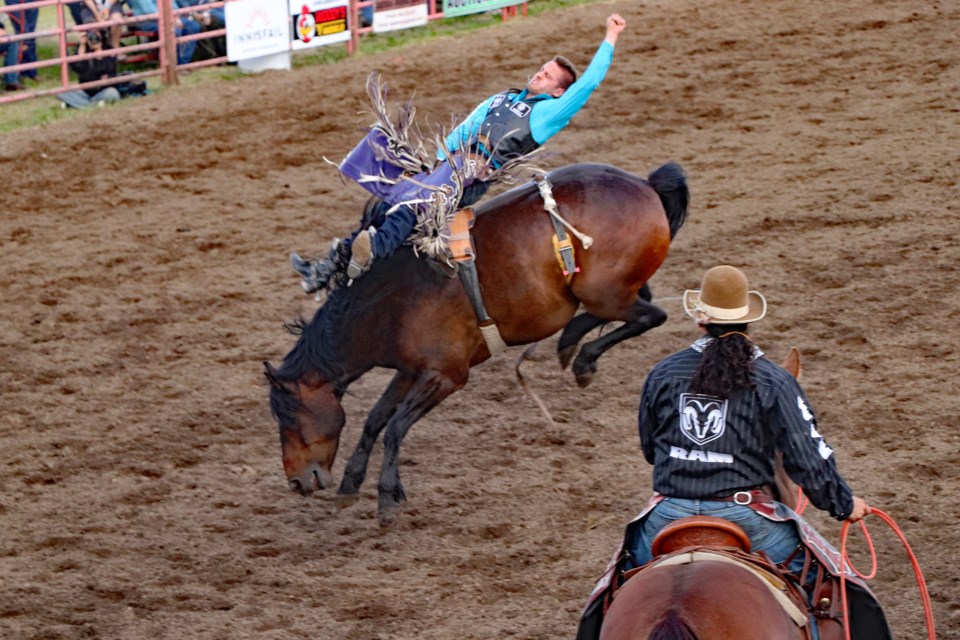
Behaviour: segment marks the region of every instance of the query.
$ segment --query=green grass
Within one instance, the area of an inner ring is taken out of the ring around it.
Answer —
[[[355,55],[366,55],[403,47],[418,42],[501,25],[500,11],[433,21],[422,27],[381,34],[361,36],[359,50]],[[83,117],[88,111],[61,108],[59,100],[52,96],[45,96],[0,106],[0,132],[45,125],[66,118]],[[295,53],[292,58],[294,68],[337,63],[349,55],[345,44],[338,44]],[[229,81],[247,75],[233,66],[220,66],[198,70],[180,79],[181,86],[190,86],[213,81]],[[589,3],[596,0],[537,0],[528,4],[528,16],[533,17],[549,11]],[[39,89],[52,89],[60,86],[60,66],[39,69]],[[39,60],[56,58],[59,53],[55,38],[37,39],[37,52]],[[56,7],[42,7],[38,22],[38,30],[56,28]],[[165,91],[166,87],[156,78],[149,78],[148,85],[153,92]],[[126,100],[106,108],[124,108]],[[69,26],[73,24],[68,12],[66,21]],[[518,6],[518,15],[514,20],[523,20]]]

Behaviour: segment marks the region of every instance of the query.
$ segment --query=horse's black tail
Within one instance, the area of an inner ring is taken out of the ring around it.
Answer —
[[[687,211],[689,200],[689,190],[686,183],[686,176],[680,165],[674,162],[670,162],[653,171],[648,177],[647,181],[654,189],[658,193],[667,215],[670,229],[671,239],[673,239],[687,218]]]
[[[649,640],[697,640],[697,636],[684,621],[673,612],[668,612],[664,618],[653,628],[648,636]]]

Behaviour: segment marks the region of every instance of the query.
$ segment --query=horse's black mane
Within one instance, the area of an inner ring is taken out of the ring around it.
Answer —
[[[355,287],[339,287],[331,291],[323,304],[308,322],[301,316],[284,325],[289,332],[298,336],[297,343],[287,355],[279,369],[274,372],[274,377],[280,382],[293,382],[299,380],[309,371],[315,371],[323,378],[335,385],[339,392],[344,392],[351,381],[341,361],[342,356],[337,346],[342,346],[341,329],[378,306],[382,299],[393,291],[394,287],[388,283],[372,289],[365,289],[362,295],[355,294]]]
[[[337,344],[336,331],[350,311],[352,297],[346,287],[333,290],[325,302],[317,311],[309,322],[300,316],[283,326],[292,334],[298,336],[297,342],[274,375],[279,382],[293,382],[298,380],[311,370],[315,370],[324,378],[335,384],[340,392],[345,390],[344,372],[335,348]]]
[[[267,378],[272,380],[270,399],[271,412],[281,426],[295,424],[297,411],[301,408],[300,399],[281,384],[299,381],[308,371],[314,370],[332,383],[340,394],[345,392],[347,383],[344,378],[344,372],[334,348],[336,329],[349,310],[351,297],[345,288],[333,290],[309,323],[301,316],[283,326],[291,333],[298,336],[296,344],[284,359],[279,369],[268,368]]]

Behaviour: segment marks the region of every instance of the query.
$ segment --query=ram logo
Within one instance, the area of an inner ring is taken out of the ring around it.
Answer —
[[[680,427],[682,432],[688,439],[701,446],[722,436],[725,430],[726,424],[725,418],[727,410],[727,402],[713,397],[693,394],[681,394],[680,401]]]

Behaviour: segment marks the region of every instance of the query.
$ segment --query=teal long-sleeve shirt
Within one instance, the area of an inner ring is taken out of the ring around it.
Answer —
[[[591,62],[580,78],[563,92],[560,97],[540,101],[535,103],[530,114],[531,133],[535,141],[541,145],[565,127],[576,113],[582,108],[604,78],[613,58],[614,46],[605,41],[600,45]],[[474,109],[468,117],[447,136],[446,145],[451,153],[464,146],[468,146],[476,135],[496,94],[488,98]],[[513,99],[521,100],[527,97],[527,88]]]

